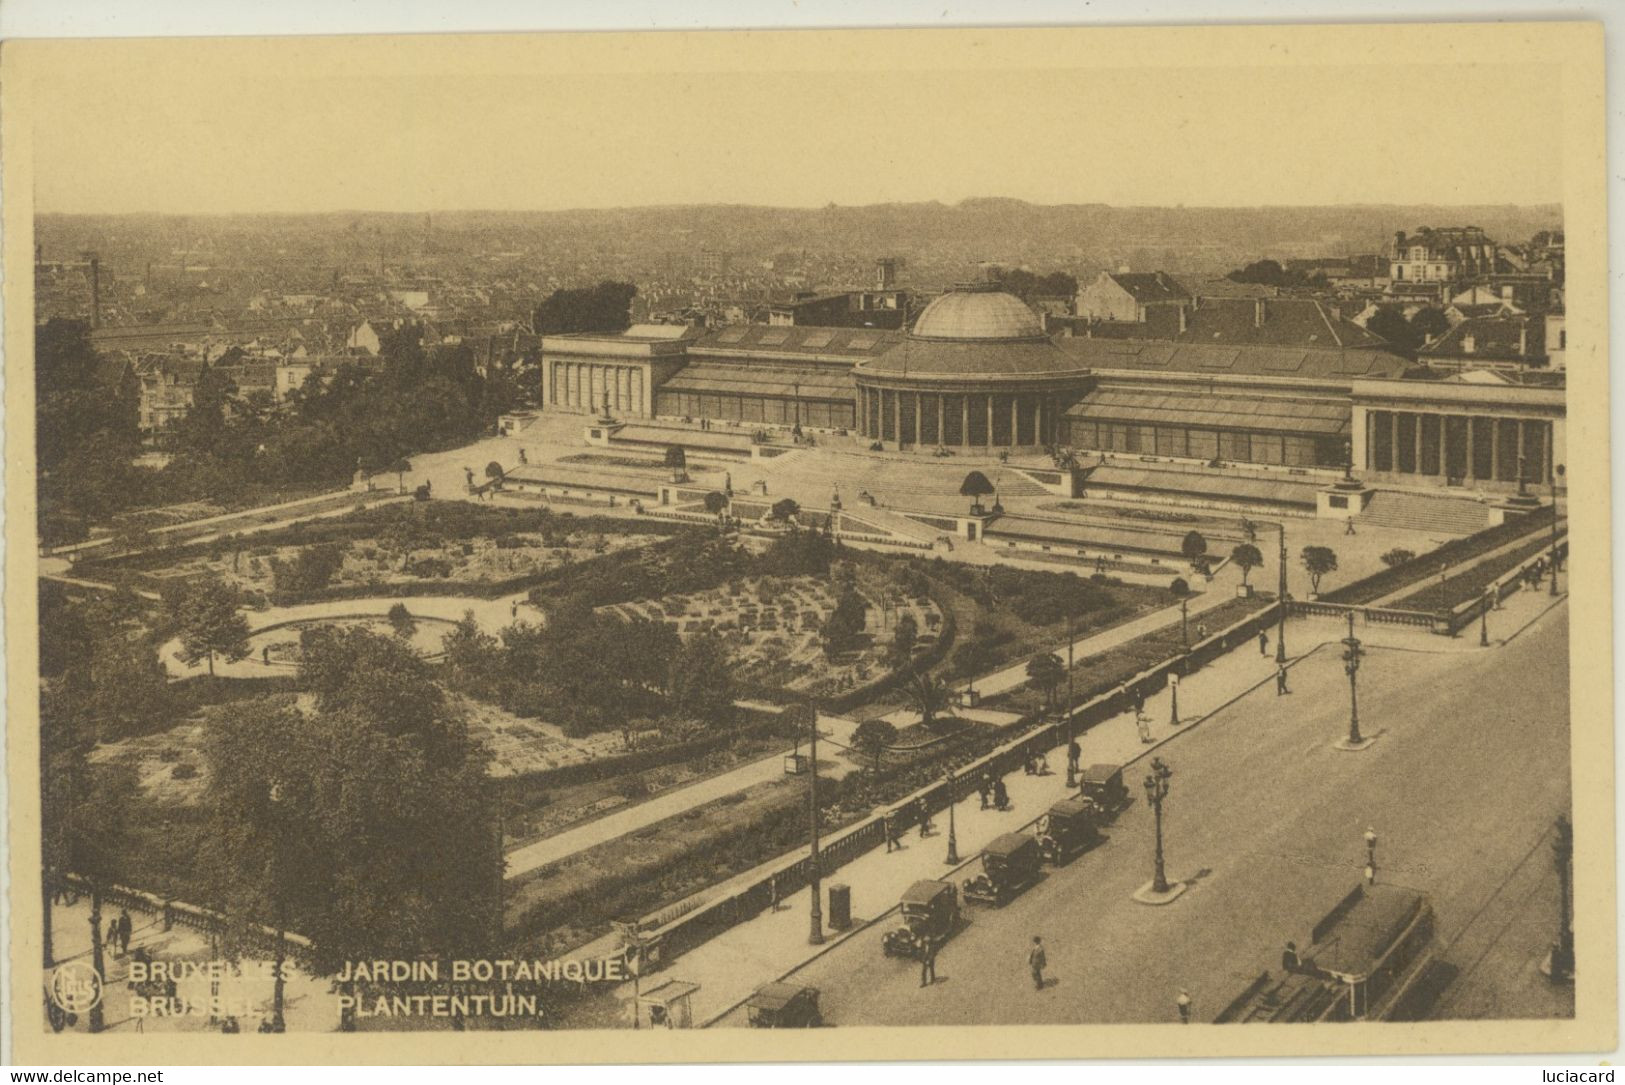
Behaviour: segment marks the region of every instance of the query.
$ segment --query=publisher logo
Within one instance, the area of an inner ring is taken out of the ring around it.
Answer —
[[[69,1014],[79,1014],[87,1012],[101,1002],[104,981],[95,968],[83,962],[68,962],[54,969],[50,986],[50,995],[57,1007]]]

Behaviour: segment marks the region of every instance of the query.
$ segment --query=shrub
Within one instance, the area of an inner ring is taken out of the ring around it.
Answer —
[[[171,774],[173,779],[180,780],[192,779],[198,776],[198,769],[195,764],[188,762],[182,762],[174,765]]]
[[[1177,598],[1181,598],[1186,596],[1190,593],[1189,584],[1184,578],[1175,578],[1169,585],[1170,593]]]

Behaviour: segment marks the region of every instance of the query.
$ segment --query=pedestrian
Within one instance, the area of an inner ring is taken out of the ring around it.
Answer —
[[[1276,692],[1278,696],[1285,695],[1290,693],[1287,682],[1287,671],[1285,665],[1277,665],[1276,678]]]
[[[1197,637],[1199,641],[1206,639],[1208,634],[1205,623],[1198,623],[1197,630]]]
[[[1181,1023],[1189,1025],[1191,1017],[1191,998],[1186,990],[1181,989],[1176,1000],[1176,1006]]]
[[[926,838],[934,830],[929,810],[924,798],[916,799],[915,805],[919,822],[919,834],[922,839]]]
[[[518,451],[518,456],[520,464],[528,464],[528,459],[526,449],[522,447]]]
[[[940,944],[936,937],[926,936],[921,947],[921,958],[920,987],[932,986],[936,981],[936,959]]]
[[[1260,631],[1258,638],[1259,648],[1261,656],[1267,656],[1268,652],[1269,642],[1268,634],[1264,631]]]
[[[1301,967],[1301,960],[1294,941],[1288,941],[1282,955],[1282,971],[1289,973],[1296,973]]]
[[[887,811],[883,818],[883,828],[886,844],[886,850],[888,854],[896,850],[900,850],[901,845],[898,839],[897,822],[895,811]]]
[[[119,929],[118,920],[114,918],[109,920],[104,943],[116,956],[123,956],[118,947],[119,943],[118,939]]]
[[[262,664],[269,666],[269,649],[270,645],[268,643],[262,647]]]
[[[1136,714],[1142,714],[1144,710],[1144,697],[1143,692],[1137,689],[1134,694],[1134,709]]]
[[[985,810],[990,807],[990,800],[993,790],[992,782],[990,778],[987,774],[983,774],[979,783],[978,790],[980,802],[980,809]]]
[[[511,617],[516,618],[519,602],[517,598],[511,601]]]
[[[1136,714],[1136,725],[1140,740],[1144,744],[1150,744],[1154,741],[1150,729],[1150,717],[1142,712]]]
[[[1345,535],[1349,536],[1353,536],[1357,534],[1353,517],[1351,516],[1345,520],[1346,526]]]
[[[1034,935],[1028,957],[1028,964],[1032,975],[1036,990],[1043,990],[1045,983],[1043,973],[1047,964],[1047,960],[1041,937]]]
[[[1076,740],[1074,739],[1068,743],[1068,763],[1070,771],[1075,774],[1079,767],[1081,758],[1081,748]]]
[[[1009,800],[1006,785],[1001,777],[994,782],[993,789],[994,806],[1000,811],[1009,809]]]
[[[129,947],[133,931],[133,923],[127,910],[122,908],[117,919],[119,941],[121,948],[121,954],[129,953]]]

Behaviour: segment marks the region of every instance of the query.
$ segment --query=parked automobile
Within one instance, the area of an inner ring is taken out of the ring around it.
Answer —
[[[1080,783],[1080,794],[1094,802],[1104,818],[1110,819],[1130,802],[1128,791],[1123,782],[1121,766],[1107,763],[1096,763],[1084,770]]]
[[[1040,825],[1039,842],[1044,860],[1056,865],[1063,864],[1101,841],[1099,809],[1092,799],[1080,795],[1071,797],[1052,806]]]
[[[773,982],[760,987],[747,1003],[748,1024],[754,1028],[811,1028],[823,1025],[819,1007],[820,992],[816,988],[783,982]]]
[[[1023,833],[1007,833],[995,839],[984,850],[982,856],[983,873],[964,881],[964,895],[967,900],[1001,907],[1038,878],[1043,855],[1037,838]]]
[[[919,880],[912,885],[900,897],[901,926],[886,933],[883,938],[883,950],[886,956],[920,957],[930,940],[942,941],[954,934],[960,915],[958,892],[951,882],[939,880]]]

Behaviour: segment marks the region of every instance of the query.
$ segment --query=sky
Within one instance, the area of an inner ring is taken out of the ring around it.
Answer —
[[[1556,68],[1542,63],[1484,63],[1467,54],[1391,64],[1384,49],[1283,50],[1250,38],[1234,49],[1215,36],[1169,48],[1165,39],[1045,36],[1037,47],[990,47],[984,31],[979,44],[963,35],[831,34],[494,37],[89,43],[46,43],[35,64],[31,114],[37,212],[182,213],[561,209],[699,203],[812,206],[1004,196],[1044,203],[1098,202],[1119,205],[1533,204],[1562,202],[1561,148],[1551,145],[1562,94]]]

